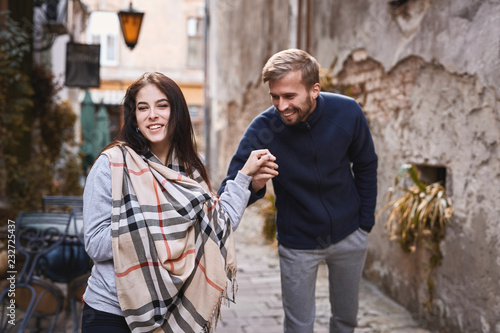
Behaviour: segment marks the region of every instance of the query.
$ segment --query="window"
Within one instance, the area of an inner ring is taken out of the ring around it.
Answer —
[[[187,21],[188,50],[187,65],[188,67],[197,68],[203,68],[203,28],[202,19],[194,17],[190,17]]]
[[[203,133],[203,119],[201,111],[201,106],[193,105],[189,105],[188,107],[193,128],[195,133],[198,137],[202,135]]]
[[[115,47],[108,47],[111,46],[112,46],[116,44],[116,37],[112,35],[107,35],[107,41],[106,45],[108,45],[107,49],[106,47],[106,60],[109,61],[113,61],[116,59],[117,59],[116,51],[117,51]]]
[[[190,107],[189,105],[189,110],[190,116],[192,120],[193,121],[194,121],[198,120],[199,116],[199,108],[200,107],[191,105]]]
[[[117,14],[110,12],[93,12],[90,16],[87,31],[87,43],[92,44],[100,44],[101,46],[100,62],[101,66],[118,66],[118,47],[120,28]]]

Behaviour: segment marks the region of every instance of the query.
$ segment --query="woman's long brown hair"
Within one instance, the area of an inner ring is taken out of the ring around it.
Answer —
[[[167,139],[170,143],[169,158],[174,150],[181,166],[183,166],[187,175],[191,177],[196,169],[212,191],[206,168],[198,156],[196,142],[186,101],[178,85],[172,80],[166,76],[157,72],[152,73],[146,73],[140,78],[128,87],[122,106],[123,116],[123,125],[116,139],[103,149],[103,151],[120,144],[124,143],[131,147],[137,153],[143,155],[149,151],[149,143],[143,135],[135,129],[138,127],[136,116],[136,98],[138,91],[147,85],[152,84],[156,86],[161,92],[165,94],[170,105],[170,114],[167,131]]]

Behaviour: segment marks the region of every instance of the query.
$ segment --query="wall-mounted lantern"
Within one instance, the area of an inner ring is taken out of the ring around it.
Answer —
[[[144,14],[145,13],[135,10],[132,6],[132,2],[130,2],[130,7],[126,10],[121,10],[118,14],[119,19],[122,32],[126,45],[132,50],[137,43],[140,30]]]

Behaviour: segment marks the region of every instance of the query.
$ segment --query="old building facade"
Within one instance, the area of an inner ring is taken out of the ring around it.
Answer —
[[[108,113],[110,124],[110,138],[114,139],[120,127],[120,107],[127,87],[144,73],[158,71],[173,79],[180,87],[186,99],[201,150],[203,150],[203,143],[204,65],[203,32],[205,11],[204,13],[204,0],[163,1],[165,0],[140,1],[116,0],[83,0],[88,18],[82,32],[77,35],[60,37],[55,44],[56,49],[52,53],[53,69],[56,75],[64,80],[66,56],[66,43],[71,39],[81,44],[100,44],[100,85],[89,89],[94,104],[98,107],[103,105]],[[131,4],[135,10],[144,13],[137,45],[132,49],[128,48],[124,41],[117,13],[122,10],[128,10]],[[71,100],[78,115],[86,92],[79,88],[69,88],[62,91],[61,98],[67,98]]]

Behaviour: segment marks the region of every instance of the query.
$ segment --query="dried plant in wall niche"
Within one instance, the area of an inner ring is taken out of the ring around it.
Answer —
[[[402,164],[395,179],[394,187],[389,188],[387,203],[378,211],[376,216],[377,221],[384,211],[389,211],[386,227],[391,239],[397,241],[405,252],[412,253],[420,246],[425,245],[430,252],[430,259],[429,264],[426,268],[428,272],[427,281],[430,297],[429,301],[432,301],[434,288],[431,273],[434,268],[440,265],[443,257],[440,248],[440,241],[444,239],[446,226],[449,222],[453,213],[453,206],[451,200],[446,194],[446,189],[441,183],[424,184],[418,174],[416,167],[410,164]],[[400,186],[401,180],[408,175],[413,184],[405,187]],[[399,191],[401,195],[393,199],[394,194]]]

